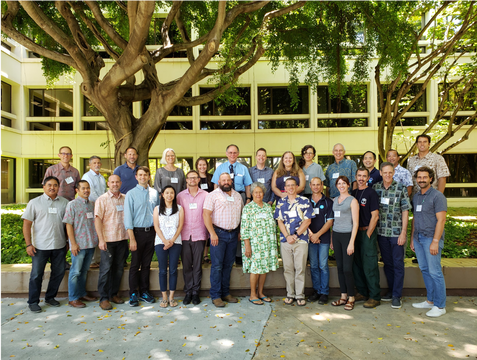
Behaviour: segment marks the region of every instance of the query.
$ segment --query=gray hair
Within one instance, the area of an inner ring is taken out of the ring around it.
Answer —
[[[97,159],[101,161],[101,158],[98,156],[93,155],[93,157],[92,155],[89,159],[89,163],[90,163],[94,160]]]
[[[253,184],[252,182],[250,189],[250,190],[252,194],[255,189],[255,188],[259,187],[263,192],[264,196],[266,193],[266,189],[264,185],[262,183],[258,182],[254,182]]]
[[[394,171],[394,165],[392,163],[388,162],[383,162],[382,164],[381,162],[380,169],[382,171],[384,167],[389,166],[393,168]]]
[[[342,146],[344,151],[346,152],[346,149],[344,145],[340,143],[335,144],[333,147],[333,151],[337,145],[341,145]]]

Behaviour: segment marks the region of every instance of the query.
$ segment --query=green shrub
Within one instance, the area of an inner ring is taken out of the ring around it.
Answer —
[[[31,263],[31,257],[26,253],[24,239],[22,231],[23,221],[20,215],[12,214],[1,214],[1,221],[2,228],[1,235],[1,260],[3,264],[26,263]]]

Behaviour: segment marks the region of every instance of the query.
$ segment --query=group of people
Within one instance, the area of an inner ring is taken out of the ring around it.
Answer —
[[[283,154],[276,170],[266,166],[267,154],[263,147],[256,151],[256,166],[249,168],[239,162],[239,147],[231,143],[226,150],[227,160],[210,175],[206,158],[198,158],[195,169],[186,174],[174,165],[177,159],[173,149],[165,149],[161,161],[165,166],[157,169],[153,188],[150,184],[150,168],[137,165],[138,153],[132,146],[124,154],[126,162],[115,169],[107,184],[100,173],[101,159],[95,155],[90,158],[90,170],[80,179],[78,171],[71,166],[72,150],[66,146],[59,150],[60,163],[48,168],[43,183],[44,194],[30,201],[23,216],[26,249],[32,260],[28,303],[31,311],[40,312],[39,300],[42,278],[47,260],[51,261],[51,276],[45,296],[46,304],[60,306],[55,297],[65,272],[65,256],[69,247],[72,261],[68,282],[69,305],[84,308],[84,302],[98,300],[86,292],[87,273],[97,248],[99,267],[98,289],[101,309],[112,309],[111,303],[125,303],[118,295],[126,259],[131,251],[129,275],[129,306],[138,306],[140,301],[151,303],[156,302],[149,290],[150,265],[155,250],[159,264],[159,282],[162,295],[161,307],[178,306],[174,296],[177,284],[178,264],[182,260],[184,283],[184,305],[199,304],[203,261],[210,249],[210,297],[217,308],[239,301],[230,292],[230,277],[234,262],[242,264],[244,273],[250,273],[251,292],[249,301],[257,306],[272,300],[263,293],[267,273],[278,269],[278,252],[282,260],[287,294],[284,303],[305,306],[305,269],[309,260],[314,293],[307,300],[328,303],[329,287],[328,255],[331,247],[336,257],[341,296],[331,304],[352,311],[356,301],[365,300],[364,307],[372,308],[387,300],[393,308],[400,308],[404,276],[404,257],[409,211],[413,206],[411,249],[415,251],[427,290],[427,300],[412,306],[429,309],[428,316],[445,315],[446,288],[440,265],[440,254],[443,247],[446,200],[442,194],[449,171],[442,156],[429,152],[430,138],[421,134],[416,140],[419,153],[408,161],[408,171],[399,165],[399,153],[389,149],[386,162],[375,168],[376,155],[368,150],[362,157],[363,167],[358,168],[355,162],[345,158],[345,147],[338,143],[333,148],[334,162],[324,171],[315,161],[316,151],[312,144],[302,147],[300,163],[289,150]],[[383,261],[389,292],[382,297],[379,284],[378,243]],[[279,247],[277,241],[277,224],[280,232]]]

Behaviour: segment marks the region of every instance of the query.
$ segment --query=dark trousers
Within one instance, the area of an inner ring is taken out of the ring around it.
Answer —
[[[60,285],[65,273],[65,258],[67,250],[65,245],[65,248],[50,250],[42,250],[36,249],[36,254],[32,258],[32,268],[29,283],[29,295],[28,304],[38,304],[39,300],[45,267],[49,259],[50,260],[51,266],[50,278],[45,296],[46,301],[53,299],[57,294]]]
[[[98,285],[98,291],[100,295],[100,301],[108,300],[118,294],[124,270],[124,262],[127,258],[129,253],[128,240],[122,240],[115,242],[108,242],[106,251],[101,251],[101,258],[99,270]]]
[[[404,280],[404,263],[405,245],[401,246],[397,244],[398,237],[390,237],[378,236],[378,242],[383,260],[384,264],[384,270],[388,284],[388,291],[392,293],[392,296],[401,298]]]
[[[150,231],[146,231],[134,229],[134,233],[137,245],[137,250],[130,253],[132,254],[129,277],[130,296],[139,290],[139,295],[149,290],[149,279],[151,262],[154,252],[155,232],[153,227],[150,227]]]
[[[155,246],[156,255],[157,255],[159,266],[159,279],[160,289],[163,293],[168,290],[167,283],[167,277],[168,261],[169,263],[169,290],[174,291],[176,290],[177,280],[177,271],[178,263],[181,252],[182,244],[173,244],[169,249],[164,250],[164,244],[159,244]]]
[[[205,246],[206,240],[195,241],[189,240],[183,241],[182,242],[182,253],[181,255],[183,267],[184,287],[184,293],[192,295],[198,295],[201,286],[202,270],[202,258]]]
[[[230,278],[232,269],[235,259],[236,250],[238,245],[238,236],[239,230],[237,229],[231,232],[224,231],[218,228],[215,228],[218,238],[218,245],[210,247],[211,262],[212,262],[211,266],[210,281],[211,285],[210,290],[210,296],[212,300],[224,297],[230,294]]]
[[[341,293],[346,293],[350,296],[355,296],[355,284],[353,274],[353,265],[354,253],[350,257],[347,253],[347,249],[351,238],[351,233],[343,233],[333,232],[333,244],[335,255],[338,271],[338,275]]]
[[[370,297],[375,300],[381,300],[379,278],[379,272],[377,252],[377,235],[375,230],[372,234],[370,239],[367,235],[367,230],[358,231],[355,243],[355,253],[353,265],[353,272],[355,283],[359,293],[367,297]]]

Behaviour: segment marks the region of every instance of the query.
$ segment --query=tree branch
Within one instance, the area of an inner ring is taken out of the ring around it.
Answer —
[[[190,38],[187,32],[185,25],[182,20],[182,13],[180,7],[177,12],[175,17],[175,21],[181,35],[181,36],[183,43],[191,43]],[[195,58],[193,54],[192,48],[187,48],[186,53],[187,53],[187,57],[190,65],[192,65],[195,60]]]
[[[169,36],[169,30],[170,26],[176,15],[182,5],[183,1],[174,1],[172,6],[167,16],[162,25],[161,30],[161,34],[163,46],[165,49],[173,45],[172,44],[172,43]]]

